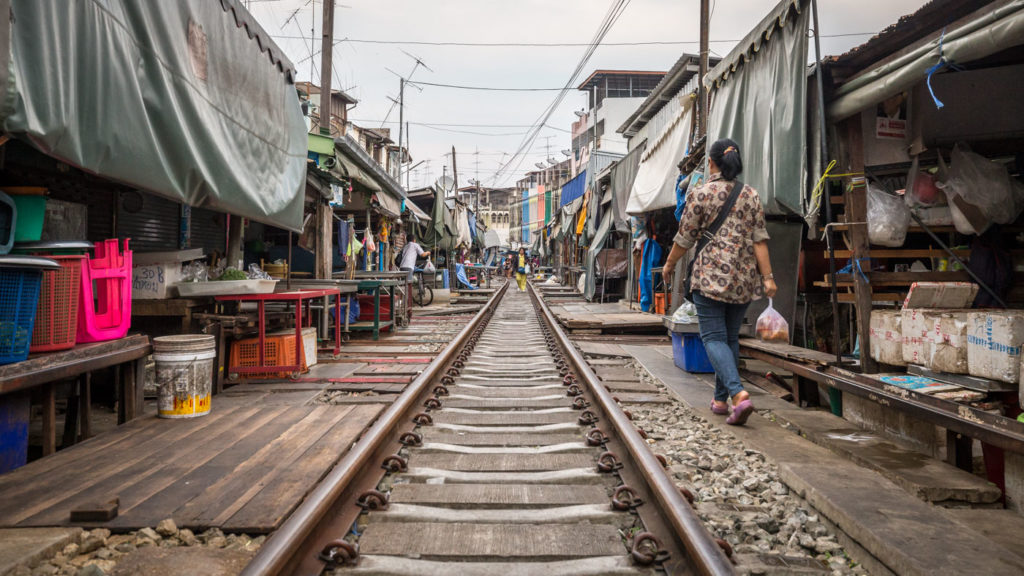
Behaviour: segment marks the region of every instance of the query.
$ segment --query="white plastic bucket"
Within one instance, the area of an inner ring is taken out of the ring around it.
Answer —
[[[210,412],[212,391],[213,365],[216,354],[216,338],[212,335],[197,335],[188,334],[154,338],[155,379],[158,390],[158,416],[164,418],[190,418],[204,415]]]

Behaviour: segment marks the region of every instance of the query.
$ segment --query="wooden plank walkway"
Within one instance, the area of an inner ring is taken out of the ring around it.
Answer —
[[[0,476],[0,527],[69,526],[71,509],[119,498],[119,517],[101,525],[118,531],[154,526],[161,520],[171,516],[179,526],[199,531],[215,526],[227,532],[266,532],[273,531],[341,457],[384,407],[378,404],[334,406],[265,401],[256,394],[218,395],[210,415],[191,419],[169,420],[152,416],[140,418],[111,431]]]
[[[655,331],[664,332],[661,316],[630,309],[617,303],[558,302],[553,300],[549,305],[551,311],[562,325],[570,330],[633,331]]]

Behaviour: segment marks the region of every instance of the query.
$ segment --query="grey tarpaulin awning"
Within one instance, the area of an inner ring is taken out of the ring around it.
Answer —
[[[587,300],[591,300],[594,296],[596,292],[596,275],[595,273],[597,256],[603,248],[612,226],[613,217],[610,211],[605,213],[599,225],[585,257],[585,267],[586,271],[584,296]]]
[[[740,179],[758,190],[768,215],[802,214],[802,201],[806,187],[806,107],[809,0],[782,0],[703,80],[709,89],[711,105],[708,123],[708,143],[727,136],[739,143],[745,169]]]
[[[301,229],[306,175],[307,136],[295,86],[293,65],[237,0],[178,0],[170,3],[145,0],[9,0],[11,18],[4,9],[0,47],[0,94],[4,95],[0,111],[3,131],[24,139],[43,152],[86,171],[184,203],[228,212],[297,231]]]
[[[389,216],[394,218],[400,216],[401,212],[401,200],[394,198],[391,194],[384,192],[376,192],[373,196],[379,206],[380,211]]]
[[[366,185],[372,189],[379,189],[389,193],[397,199],[405,198],[405,193],[399,182],[398,182],[360,146],[358,142],[348,135],[335,139],[335,148],[339,157],[343,157],[349,163],[358,166],[364,178],[374,181],[374,186]]]
[[[383,191],[382,187],[377,181],[373,175],[365,171],[354,161],[346,156],[342,151],[336,154],[337,163],[331,170],[356,182],[367,190],[374,192]]]
[[[611,180],[612,200],[612,206],[611,210],[614,217],[614,229],[628,233],[630,229],[626,207],[638,169],[640,160],[646,147],[646,140],[632,150],[613,167]]]
[[[411,212],[414,217],[421,222],[426,222],[430,220],[430,216],[427,214],[414,203],[411,201],[406,201],[405,206],[408,211]]]
[[[503,239],[502,235],[495,229],[488,229],[484,235],[484,247],[487,249],[495,247],[504,248],[508,248],[507,236]]]
[[[833,121],[838,121],[900,93],[923,81],[927,75],[927,71],[944,57],[948,62],[961,63],[986,57],[1008,48],[1024,44],[1024,0],[1017,0],[981,14],[975,19],[955,29],[946,31],[942,39],[936,38],[840,86],[835,93],[835,98],[827,107],[827,117]]]

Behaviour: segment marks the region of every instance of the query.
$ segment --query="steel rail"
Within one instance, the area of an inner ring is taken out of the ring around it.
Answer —
[[[247,576],[265,576],[289,573],[289,568],[302,562],[294,557],[303,547],[304,543],[326,519],[350,483],[368,468],[377,469],[376,463],[371,461],[372,457],[388,440],[397,427],[408,422],[409,412],[420,411],[417,400],[442,373],[444,368],[453,360],[469,337],[493,311],[507,288],[508,282],[494,293],[489,301],[462,329],[451,342],[393,402],[281,526],[266,540],[252,560],[240,574]]]
[[[576,372],[586,384],[613,426],[615,433],[626,448],[658,504],[660,513],[675,530],[675,536],[690,556],[688,559],[697,573],[709,576],[730,575],[735,573],[735,568],[668,475],[662,465],[608,391],[601,385],[598,377],[561,328],[543,299],[530,283],[530,294],[541,311],[545,321],[566,355],[571,359]]]

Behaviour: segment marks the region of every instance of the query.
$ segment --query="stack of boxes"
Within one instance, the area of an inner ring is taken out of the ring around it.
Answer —
[[[901,310],[877,310],[872,312],[870,355],[878,362],[895,366],[919,365],[935,372],[962,374],[1010,383],[1020,383],[1022,374],[1021,350],[1024,345],[1024,311],[1010,310],[968,310],[978,291],[978,286],[970,283],[920,283],[912,284]]]

